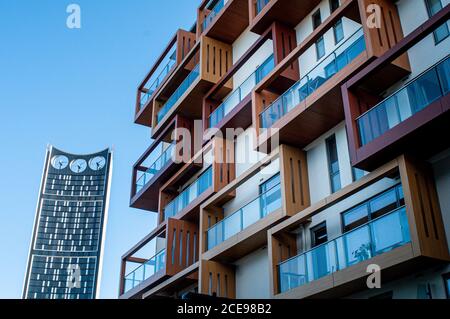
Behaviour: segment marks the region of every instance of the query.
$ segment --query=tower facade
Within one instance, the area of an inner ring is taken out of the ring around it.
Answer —
[[[178,30],[138,88],[135,109],[135,123],[151,128],[152,141],[133,167],[131,206],[159,214],[156,228],[123,255],[120,288],[120,298],[180,298],[188,292],[230,298],[446,298],[450,288],[450,203],[448,192],[450,185],[450,143],[447,137],[450,120],[450,8],[449,0],[204,0],[199,2],[196,24],[191,30]],[[378,268],[383,279],[381,288],[368,287],[367,276]]]
[[[107,218],[112,165],[112,154],[109,149],[89,155],[76,155],[67,153],[50,146],[47,151],[30,249],[23,293],[23,299],[93,299],[98,297],[103,254],[103,248]]]

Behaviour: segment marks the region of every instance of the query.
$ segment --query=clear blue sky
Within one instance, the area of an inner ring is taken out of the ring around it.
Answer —
[[[20,298],[21,294],[46,147],[48,143],[69,152],[84,153],[99,151],[109,146],[115,146],[114,165],[101,294],[102,298],[116,298],[118,292],[120,256],[154,227],[156,220],[155,214],[128,208],[132,165],[150,144],[149,129],[133,124],[135,93],[138,85],[178,28],[188,28],[193,25],[200,0],[0,0],[0,141],[1,145],[0,180],[0,298]],[[82,29],[72,31],[66,27],[66,7],[73,2],[81,6]]]

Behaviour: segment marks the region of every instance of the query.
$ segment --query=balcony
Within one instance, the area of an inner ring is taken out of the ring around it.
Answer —
[[[275,21],[253,44],[217,83],[211,89],[205,96],[203,100],[204,141],[211,139],[209,135],[218,129],[225,133],[227,128],[235,128],[239,127],[246,128],[252,124],[252,112],[251,108],[252,96],[252,90],[270,74],[273,69],[297,46],[295,30],[287,27]],[[280,76],[276,84],[270,88],[276,90],[280,87],[290,86],[299,79],[299,70],[298,61],[294,61]],[[249,69],[254,71],[245,80],[236,85],[231,93],[227,92],[223,92],[223,86],[227,84],[234,76],[239,76],[239,71]],[[269,45],[273,47],[272,55],[268,55],[267,49]],[[207,130],[213,128],[215,130]]]
[[[359,10],[358,1],[348,0],[335,11],[282,61],[255,89],[252,109],[253,115],[253,122],[257,131],[258,139],[257,148],[261,151],[270,151],[271,140],[277,135],[280,142],[300,147],[304,147],[345,119],[342,95],[340,87],[347,79],[367,65],[374,59],[388,50],[391,44],[384,43],[380,45],[379,36],[360,23],[367,20],[365,10]],[[286,71],[293,62],[304,59],[308,52],[315,49],[316,43],[325,33],[333,32],[334,25],[344,17],[351,19],[361,27],[347,37],[326,56],[320,59],[312,69],[303,74],[300,68],[300,80],[289,87],[279,84],[282,73]],[[410,72],[407,56],[402,56],[394,63],[389,63],[389,69],[392,74],[407,76]],[[397,42],[403,38],[402,31],[395,23],[388,26],[384,26],[379,30],[381,35],[395,33]],[[399,20],[397,8],[386,2],[383,8],[395,21]]]
[[[403,155],[380,167],[357,181],[271,228],[268,233],[269,239],[269,258],[273,297],[278,298],[341,298],[366,289],[367,266],[371,264],[379,265],[383,272],[383,282],[388,282],[397,278],[399,273],[403,275],[446,262],[450,258],[435,185],[428,163]],[[334,238],[315,246],[311,238],[299,235],[312,230],[323,221],[327,226],[326,236]]]
[[[234,163],[230,163],[223,160],[229,156],[234,156],[234,142],[216,137],[195,154],[190,161],[185,164],[160,188],[159,205],[160,223],[164,223],[167,219],[172,218],[195,220],[199,220],[198,210],[202,202],[225,186],[234,179]]]
[[[176,34],[143,81],[138,88],[135,116],[135,123],[147,126],[152,126],[152,119],[153,99],[157,91],[180,63],[194,45],[196,40],[195,38],[195,34],[184,30],[178,30]]]
[[[297,287],[307,284],[331,274],[370,259],[376,256],[389,252],[410,242],[410,237],[406,209],[403,207],[339,237],[302,254],[296,256],[278,265],[280,285],[280,292],[283,293]]]
[[[176,116],[172,121],[155,141],[151,145],[134,165],[133,170],[130,206],[132,207],[155,212],[158,210],[158,203],[159,189],[172,175],[176,170],[182,166],[184,161],[188,162],[194,153],[182,147],[182,143],[177,144],[180,140],[172,140],[172,136],[178,136],[178,130],[185,129],[191,130],[192,122],[180,116]]]
[[[342,89],[351,160],[353,165],[366,170],[372,169],[404,152],[408,152],[422,159],[430,157],[450,146],[446,139],[435,139],[447,129],[450,118],[449,75],[450,63],[448,54],[435,55],[434,61],[426,62],[422,68],[417,67],[408,78],[395,73],[389,72],[389,66],[400,57],[410,53],[423,45],[428,47],[428,37],[450,17],[450,6],[447,6],[437,14],[413,31],[400,43],[357,73],[344,84]],[[416,147],[410,148],[412,142]]]
[[[248,0],[204,0],[198,9],[197,30],[197,36],[205,35],[226,43],[231,44],[237,39],[248,26],[249,20]]]
[[[159,135],[163,131],[166,124],[177,114],[192,120],[202,118],[202,109],[197,105],[201,105],[204,94],[226,73],[231,66],[232,62],[232,50],[231,46],[210,38],[202,36],[199,41],[183,60],[179,66],[175,69],[162,87],[157,92],[154,99],[154,107],[152,123],[152,137]],[[222,88],[223,93],[227,93],[231,91],[232,83],[231,81]]]
[[[209,116],[208,121],[208,126],[209,128],[217,126],[223,119],[227,115],[246,97],[250,94],[253,88],[274,68],[274,56],[272,55],[261,64],[256,70],[215,109]]]
[[[166,206],[163,211],[164,220],[175,216],[193,202],[196,198],[200,196],[207,190],[212,186],[212,167],[210,166],[196,180],[182,191],[180,195],[179,195],[169,203]]]
[[[309,206],[309,193],[307,167],[305,154],[300,150],[282,144],[279,149],[262,159],[202,204],[200,221],[201,233],[201,251],[203,260],[211,260],[222,263],[230,263],[263,246],[267,241],[266,230],[278,222]],[[259,183],[259,187],[255,187],[255,183]]]
[[[363,29],[360,28],[329,55],[318,64],[308,73],[304,76],[288,90],[279,97],[259,114],[261,126],[263,130],[271,127],[280,119],[296,107],[306,107],[301,105],[306,103],[306,98],[316,91],[336,74],[353,61],[366,50]]]
[[[168,281],[176,279],[180,276],[184,277],[184,282],[195,283],[198,277],[194,274],[190,274],[184,275],[183,272],[191,270],[198,263],[198,224],[194,222],[172,219],[168,219],[165,223],[158,225],[156,229],[149,234],[133,247],[122,257],[120,289],[120,299],[142,298],[147,292]],[[154,250],[153,256],[149,258],[142,257]]]
[[[250,21],[251,31],[261,35],[273,21],[278,21],[292,28],[296,26],[321,2],[320,0],[302,1],[278,0],[249,0],[250,8]]]
[[[362,146],[368,144],[396,126],[420,112],[436,101],[446,96],[450,90],[450,59],[448,55],[445,59],[435,65],[391,95],[362,115],[357,120],[360,141]]]
[[[166,260],[165,252],[165,248],[157,254],[148,260],[140,266],[125,276],[124,281],[125,279],[125,293],[136,287],[149,278],[161,271],[165,268],[165,258]]]
[[[199,76],[199,65],[198,63],[175,91],[161,107],[157,114],[157,123],[160,123],[162,120],[178,101],[185,93]]]
[[[257,222],[265,218],[269,214],[281,209],[282,205],[281,200],[281,184],[279,183],[224,219],[207,230],[207,249],[209,250],[213,248],[235,235]]]

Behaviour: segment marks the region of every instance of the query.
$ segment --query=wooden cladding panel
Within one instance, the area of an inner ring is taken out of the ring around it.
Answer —
[[[285,215],[292,216],[304,209],[310,206],[310,198],[307,163],[305,152],[297,148],[286,145],[281,145],[280,148],[281,179],[283,184],[282,189],[283,206],[285,210]]]
[[[400,19],[396,5],[390,0],[359,0],[360,13],[366,41],[366,46],[370,57],[371,56],[380,57],[401,40],[404,38],[403,31],[401,25]],[[393,64],[410,72],[410,67],[408,55],[404,54],[394,61]],[[374,5],[378,6],[380,12],[367,10],[369,7]],[[380,24],[379,28],[372,26],[365,22],[376,22]],[[374,18],[377,13],[381,16],[378,22]]]
[[[167,238],[166,261],[166,273],[172,276],[198,261],[199,251],[199,230],[197,224],[186,221],[173,219],[168,219],[166,234]]]
[[[278,293],[279,289],[279,285],[278,270],[277,265],[282,262],[296,255],[297,253],[297,245],[295,235],[284,233],[280,234],[276,236],[272,236],[269,231],[268,241],[269,255],[269,269],[271,269],[270,277],[270,283],[274,286],[270,287],[274,295]]]
[[[177,42],[176,65],[179,65],[184,59],[194,46],[196,42],[196,35],[193,33],[187,31],[181,30],[180,29],[177,33]],[[191,70],[195,67],[196,63],[195,63],[194,59],[188,63],[185,67],[186,69]]]
[[[273,34],[272,34],[274,49],[274,55],[275,65],[277,65],[290,53],[297,47],[296,30],[285,26],[280,23],[276,22],[273,27]],[[286,78],[293,80],[295,82],[300,79],[299,65],[298,58],[280,75]]]
[[[214,160],[213,167],[214,165],[213,171],[214,175],[213,179],[214,185],[214,191],[217,192],[232,181],[234,180],[235,176],[235,144],[233,140],[224,139],[218,138],[213,139],[213,152]]]
[[[406,157],[401,157],[400,164],[400,170],[405,197],[412,242],[415,255],[422,255],[439,259],[446,260],[450,260],[442,217],[439,202],[432,171],[427,163],[416,160]]]
[[[201,245],[200,249],[201,253],[203,253],[207,251],[208,244],[207,239],[207,230],[214,225],[224,219],[224,212],[223,208],[215,207],[213,208],[205,209],[201,210],[201,216],[200,220],[201,220],[200,224],[201,230]]]
[[[232,56],[232,46],[228,44],[221,42],[205,36],[203,36],[201,42],[201,78],[212,83],[218,82],[228,71],[232,66],[233,61]],[[232,79],[230,79],[224,86],[232,90]]]
[[[200,268],[200,285],[199,289],[201,294],[215,295],[219,297],[234,299],[236,298],[235,275],[235,270],[233,266],[211,261],[202,260]]]

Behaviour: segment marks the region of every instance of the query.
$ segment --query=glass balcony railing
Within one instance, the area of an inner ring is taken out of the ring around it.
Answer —
[[[176,58],[177,44],[175,43],[157,69],[156,71],[150,78],[147,82],[147,84],[150,83],[146,93],[141,93],[140,102],[140,110],[147,104],[154,92],[158,89],[172,69],[176,63]]]
[[[289,112],[303,101],[332,77],[355,59],[361,53],[366,49],[362,27],[349,37],[332,53],[321,61],[316,67],[303,77],[287,91],[261,112],[260,117],[261,128],[265,129],[270,127],[283,116]]]
[[[450,90],[450,59],[448,55],[445,59],[419,76],[378,104],[357,119],[361,145],[365,145],[382,135],[386,132],[425,108],[438,99],[446,95]]]
[[[160,270],[164,269],[165,265],[165,260],[166,250],[164,249],[158,253],[153,257],[143,264],[125,276],[124,280],[125,280],[124,290],[127,292],[137,286],[141,283],[160,271]]]
[[[157,115],[157,120],[159,124],[164,117],[169,111],[177,102],[180,98],[189,88],[192,84],[199,76],[199,64],[197,64],[176,90],[169,98],[160,110]]]
[[[279,183],[237,211],[227,217],[207,230],[207,248],[209,250],[223,242],[234,235],[235,235],[251,225],[262,219],[282,206],[281,197],[281,186]]]
[[[274,57],[272,54],[269,58],[264,61],[262,65],[257,68],[255,72],[250,75],[242,84],[229,95],[209,117],[209,127],[214,127],[241,102],[264,77],[274,69]]]
[[[211,10],[207,17],[204,20],[202,25],[202,29],[203,31],[207,29],[207,28],[219,13],[223,8],[225,3],[225,1],[223,0],[218,0]]]
[[[333,273],[392,250],[396,248],[404,245],[410,241],[410,236],[408,223],[405,206],[402,207],[367,224],[353,230],[333,240],[316,247],[309,251],[294,257],[278,265],[280,288],[281,293],[311,282]]]
[[[172,159],[174,154],[175,148],[175,144],[170,144],[152,164],[139,178],[136,182],[136,193],[140,192],[151,179],[168,163],[170,159]]]
[[[185,208],[199,196],[212,186],[212,166],[211,166],[201,174],[196,181],[189,186],[173,200],[164,208],[164,219],[167,220],[167,219],[175,216]]]
[[[259,14],[263,9],[270,1],[271,0],[257,0],[256,3],[256,14]]]

